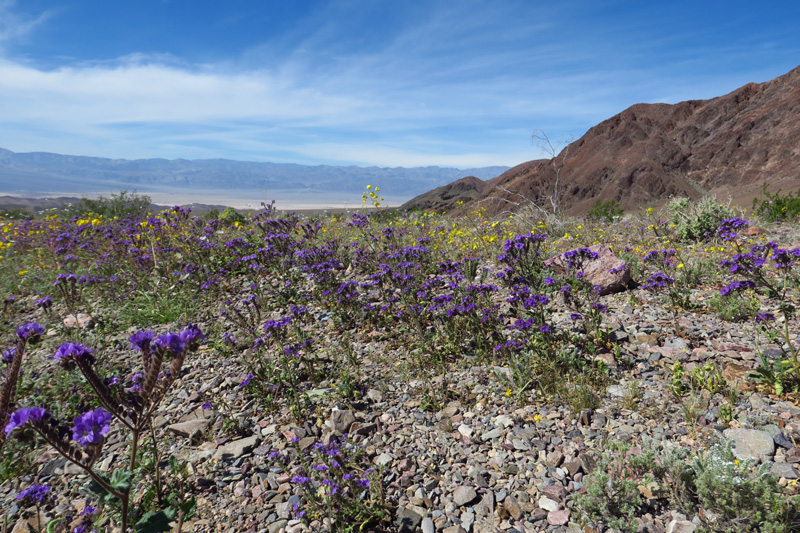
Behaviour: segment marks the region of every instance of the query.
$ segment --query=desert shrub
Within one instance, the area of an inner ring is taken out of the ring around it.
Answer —
[[[714,196],[707,195],[696,201],[691,201],[686,198],[679,198],[672,200],[668,206],[671,216],[671,221],[675,228],[675,236],[682,241],[701,241],[710,240],[716,237],[718,229],[724,220],[735,217],[734,209],[727,204],[720,203]]]
[[[228,206],[218,218],[227,222],[239,222],[240,224],[246,222],[247,218],[242,214],[238,212],[232,207]]]
[[[688,514],[700,514],[703,532],[763,531],[779,532],[792,530],[790,522],[796,507],[795,499],[786,499],[766,464],[754,469],[750,461],[738,461],[733,454],[731,441],[724,441],[713,446],[705,453],[688,460],[686,449],[666,443],[644,439],[641,450],[631,448],[623,443],[610,443],[597,462],[597,466],[586,482],[586,494],[576,496],[576,504],[589,520],[622,531],[636,531],[638,526],[634,518],[647,506],[656,502],[644,500],[642,494],[649,491],[655,500],[666,500],[670,506]]]
[[[110,218],[116,217],[123,218],[130,216],[138,216],[146,214],[151,204],[151,197],[144,195],[140,195],[135,192],[131,192],[123,190],[118,193],[112,193],[110,198],[102,196],[95,198],[84,197],[74,205],[68,207],[65,210],[68,215],[75,216],[80,216],[88,214],[100,215]]]
[[[695,458],[691,467],[695,475],[694,481],[699,507],[703,509],[707,518],[704,529],[708,531],[730,532],[739,531],[768,531],[775,532],[792,530],[787,520],[794,505],[793,500],[788,500],[782,495],[776,479],[765,463],[756,469],[751,468],[751,461],[739,461],[734,457],[730,440],[711,446],[706,455]]]
[[[767,186],[765,183],[761,191],[765,199],[754,198],[753,203],[753,209],[756,214],[767,221],[772,222],[783,220],[792,219],[800,216],[800,190],[782,196],[780,189],[774,193],[767,192]]]
[[[612,200],[604,202],[598,199],[593,206],[587,213],[587,217],[590,217],[594,219],[610,223],[620,218],[624,213],[624,211],[616,200]]]
[[[23,208],[13,207],[2,209],[0,211],[0,219],[17,220],[23,220],[33,218],[33,214],[29,211]]]

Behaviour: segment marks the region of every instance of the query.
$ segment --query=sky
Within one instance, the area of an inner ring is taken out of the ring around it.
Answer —
[[[0,0],[0,147],[17,152],[39,151],[113,158],[226,159],[288,163],[394,167],[436,165],[463,168],[516,164],[548,155],[531,134],[544,131],[556,149],[585,133],[590,127],[636,103],[675,102],[719,96],[749,82],[765,82],[800,65],[800,2],[717,0],[592,0],[543,2],[539,0],[290,0],[138,0],[134,3],[103,0]]]

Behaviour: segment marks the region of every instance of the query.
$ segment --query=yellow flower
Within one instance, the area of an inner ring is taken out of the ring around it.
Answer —
[[[511,388],[507,388],[506,392],[505,393],[506,396],[509,397],[511,396]]]
[[[23,275],[29,272],[28,270],[22,270],[24,271],[19,271],[18,275]]]
[[[682,263],[681,263],[677,265],[677,268],[680,269],[684,268],[684,264]]]
[[[539,414],[535,414],[534,417],[534,418],[535,423],[539,423],[537,422],[541,421],[541,416]]]
[[[367,185],[366,188],[367,190],[371,190],[372,188],[372,186],[371,185]]]

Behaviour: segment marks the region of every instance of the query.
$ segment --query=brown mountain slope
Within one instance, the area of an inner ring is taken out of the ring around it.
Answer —
[[[569,214],[583,214],[597,200],[616,200],[628,211],[663,200],[671,195],[695,197],[709,190],[719,197],[730,197],[736,204],[747,205],[760,192],[763,182],[771,189],[796,190],[800,185],[800,66],[785,75],[761,84],[750,83],[726,95],[708,100],[694,100],[672,104],[637,104],[592,128],[582,137],[564,149],[555,160],[538,160],[522,164],[487,182],[488,188],[476,201],[492,212],[515,210],[520,202],[520,194],[544,207],[549,207],[556,176],[554,162],[560,169],[560,205]]]
[[[468,204],[477,199],[487,188],[487,183],[480,179],[474,176],[469,176],[459,179],[447,185],[432,190],[416,197],[400,207],[400,209],[419,208],[428,211],[433,211],[437,212],[450,210],[461,202]]]

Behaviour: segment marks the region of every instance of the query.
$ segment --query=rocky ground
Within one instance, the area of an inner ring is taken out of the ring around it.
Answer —
[[[466,362],[443,377],[459,398],[435,410],[426,409],[419,394],[425,384],[405,366],[408,348],[396,342],[392,330],[353,331],[351,341],[361,365],[355,370],[363,387],[363,399],[347,402],[327,380],[308,393],[313,402],[312,415],[302,425],[293,422],[286,405],[268,412],[239,385],[245,377],[247,353],[224,354],[211,342],[186,361],[185,370],[156,416],[157,430],[166,451],[189,463],[188,491],[197,498],[197,514],[182,526],[184,531],[291,532],[321,529],[319,521],[306,526],[292,512],[302,493],[290,482],[293,466],[274,461],[270,453],[329,439],[331,435],[347,433],[376,467],[382,467],[386,494],[393,507],[392,525],[399,530],[452,533],[494,531],[592,531],[575,508],[574,495],[583,490],[601,452],[610,440],[641,447],[650,439],[665,440],[692,450],[701,450],[724,436],[733,440],[737,456],[765,463],[790,494],[800,471],[800,408],[788,399],[759,392],[747,374],[757,366],[759,351],[774,359],[780,352],[758,335],[752,322],[727,323],[711,313],[669,309],[661,297],[637,288],[601,298],[609,308],[605,321],[619,350],[603,358],[611,371],[597,408],[577,410],[567,397],[555,401],[508,395],[502,376],[510,371],[506,367]],[[61,495],[74,494],[88,477],[45,448],[35,461],[35,473],[0,484],[0,497],[7,516],[17,519],[15,531],[25,531],[16,494],[31,483],[67,484]],[[670,391],[671,367],[678,360],[688,371],[711,360],[737,388],[731,423],[720,421],[720,408],[728,400],[721,394],[692,393],[681,399]],[[681,514],[641,487],[643,496],[651,498],[653,505],[638,519],[642,532],[691,531],[701,523],[701,517]],[[333,358],[341,355],[342,338],[330,326],[330,314],[316,310],[314,328]],[[100,468],[110,469],[124,445],[113,431]],[[77,500],[63,495],[50,513],[60,514],[75,506]],[[696,302],[707,301],[718,289],[712,287],[692,293]],[[44,364],[48,355],[43,347],[32,351],[32,364]],[[123,345],[134,329],[111,338]],[[18,306],[35,314],[32,303],[21,301]],[[119,356],[135,357],[131,350],[119,350]]]

